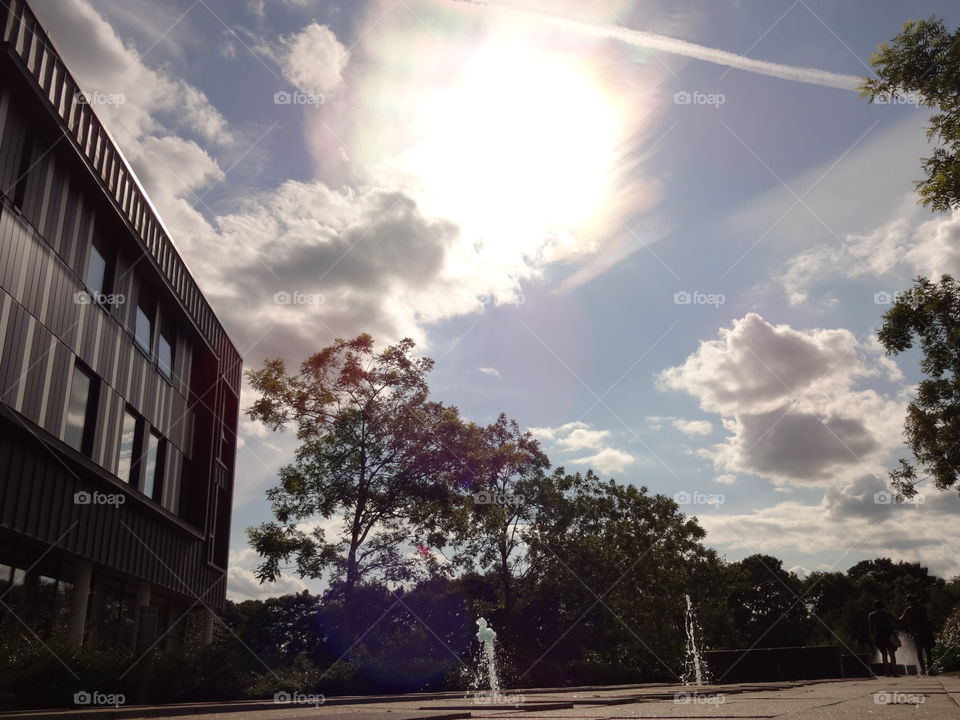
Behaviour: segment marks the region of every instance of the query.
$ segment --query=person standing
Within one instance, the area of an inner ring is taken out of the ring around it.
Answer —
[[[917,654],[920,674],[927,675],[930,667],[930,654],[935,641],[932,625],[928,618],[926,608],[920,604],[916,596],[911,594],[907,598],[908,603],[899,620],[913,639]]]
[[[893,615],[885,609],[883,603],[877,599],[874,603],[874,610],[868,615],[868,624],[870,635],[874,645],[880,653],[884,672],[888,676],[897,677],[895,652],[900,642],[896,637],[895,627],[896,621]]]

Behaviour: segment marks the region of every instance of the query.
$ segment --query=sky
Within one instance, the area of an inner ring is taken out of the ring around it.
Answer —
[[[145,186],[179,250],[251,369],[278,355],[293,367],[335,338],[370,332],[381,347],[407,336],[437,363],[430,380],[433,395],[481,424],[505,412],[539,437],[554,464],[575,472],[587,469],[673,497],[707,529],[706,542],[732,562],[759,551],[775,555],[796,571],[845,570],[859,560],[882,556],[923,563],[942,576],[960,575],[954,530],[960,498],[925,485],[914,504],[891,504],[886,477],[901,456],[904,410],[920,377],[916,351],[887,358],[875,338],[889,299],[916,275],[960,272],[960,217],[919,208],[912,185],[930,148],[923,132],[930,112],[911,101],[870,105],[854,90],[875,48],[909,20],[941,15],[952,28],[960,25],[960,8],[948,0],[902,3],[871,0],[743,0],[470,2],[461,0],[32,0],[50,36]],[[265,494],[296,446],[292,433],[276,434],[241,417],[228,594],[238,601],[319,586],[291,576],[260,586],[244,529],[270,518]]]

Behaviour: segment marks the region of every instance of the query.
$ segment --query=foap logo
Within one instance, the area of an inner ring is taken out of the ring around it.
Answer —
[[[675,105],[706,105],[718,108],[725,103],[725,95],[718,93],[705,93],[698,91],[679,91],[674,94],[673,99]]]
[[[302,92],[298,90],[291,92],[281,90],[275,93],[273,97],[273,101],[275,105],[295,105],[319,107],[325,103],[325,96],[320,94]]]
[[[321,694],[307,694],[296,691],[289,692],[287,691],[281,691],[274,694],[274,703],[288,705],[311,705],[318,707],[325,703],[325,695]]]
[[[874,504],[880,505],[903,504],[910,504],[916,507],[925,503],[925,496],[921,493],[915,493],[912,497],[908,497],[898,494],[883,490],[876,492],[873,497]]]
[[[125,95],[118,93],[106,93],[98,91],[86,92],[76,91],[74,94],[75,102],[81,105],[85,104],[94,105],[111,105],[118,106],[124,104],[126,101]]]
[[[273,303],[279,305],[321,305],[325,303],[325,297],[321,294],[298,292],[300,291],[278,291],[273,296]]]
[[[74,705],[81,706],[112,706],[117,708],[125,704],[125,695],[121,693],[105,693],[97,691],[84,691],[74,692],[73,699]]]
[[[120,493],[103,493],[96,491],[91,492],[85,491],[79,491],[74,494],[74,504],[79,505],[105,505],[117,508],[125,503],[125,496]]]
[[[126,302],[126,298],[124,294],[106,294],[94,291],[81,290],[74,293],[74,304],[97,304],[105,306],[117,306],[122,305]]]
[[[473,499],[475,504],[488,505],[492,504],[499,505],[520,505],[525,501],[525,497],[521,494],[485,492],[473,493]]]
[[[887,291],[879,291],[874,293],[873,298],[874,304],[879,305],[887,305],[892,304],[894,298],[893,294]]]
[[[725,303],[725,295],[720,293],[705,293],[697,291],[690,292],[685,290],[674,293],[673,298],[674,305],[711,305],[717,308]]]
[[[697,705],[712,705],[716,707],[725,703],[726,701],[725,695],[718,693],[708,693],[686,692],[681,691],[674,693],[674,703],[679,704],[688,705],[692,704]]]
[[[673,499],[679,505],[707,505],[718,506],[725,503],[725,496],[722,494],[704,493],[699,491],[690,492],[686,491],[681,491],[674,494]]]
[[[496,704],[503,704],[520,705],[526,702],[525,696],[518,694],[512,694],[487,691],[478,691],[474,693],[473,703],[485,705]]]
[[[883,105],[906,105],[918,108],[922,102],[922,97],[919,93],[913,92],[905,93],[880,93],[874,96],[873,103]]]
[[[904,693],[893,691],[881,691],[873,694],[873,700],[876,705],[911,705],[918,706],[925,703],[926,699],[925,695],[913,693]]]

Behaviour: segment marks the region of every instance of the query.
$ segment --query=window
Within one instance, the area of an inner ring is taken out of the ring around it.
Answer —
[[[163,462],[163,452],[165,445],[160,435],[155,432],[150,432],[147,437],[147,451],[145,457],[145,463],[142,492],[153,499],[159,492],[162,480]]]
[[[159,334],[158,343],[157,364],[160,371],[166,378],[172,380],[173,374],[173,343],[171,339],[172,335],[169,331],[164,331]]]
[[[136,486],[139,467],[139,453],[141,420],[129,410],[125,412],[121,431],[119,459],[117,474],[119,479]]]
[[[96,415],[97,383],[96,378],[78,364],[75,364],[72,377],[68,402],[65,434],[64,438],[65,442],[75,449],[87,455],[91,455]]]
[[[152,310],[145,308],[139,301],[136,308],[135,329],[135,338],[138,346],[146,353],[150,355],[152,351],[153,329]]]
[[[107,262],[105,256],[95,244],[91,246],[84,282],[87,288],[95,297],[105,295],[107,292],[106,280],[107,282]]]
[[[16,207],[23,211],[26,189],[31,168],[32,150],[32,139],[29,132],[27,134],[22,149],[16,177],[17,178],[13,193],[13,202]]]

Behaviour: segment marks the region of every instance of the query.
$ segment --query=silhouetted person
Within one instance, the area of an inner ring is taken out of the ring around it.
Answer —
[[[911,594],[907,596],[908,605],[901,615],[899,619],[903,626],[913,639],[917,654],[920,674],[927,674],[929,665],[930,653],[934,644],[934,637],[933,628],[928,618],[925,607],[919,603],[917,597]]]
[[[895,654],[898,643],[894,643],[896,621],[893,615],[885,609],[882,601],[878,600],[874,602],[874,610],[868,615],[868,624],[871,637],[875,646],[880,653],[885,674],[889,676],[897,676]]]

